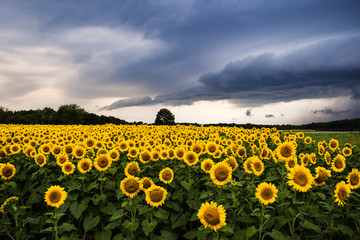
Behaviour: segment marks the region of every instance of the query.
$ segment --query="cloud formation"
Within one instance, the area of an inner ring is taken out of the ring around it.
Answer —
[[[272,114],[265,114],[265,118],[274,118],[276,117]]]
[[[317,114],[320,113],[326,115],[333,115],[338,116],[344,113],[352,112],[351,111],[350,109],[337,111],[334,111],[331,107],[327,106],[325,107],[324,108],[320,110],[316,110],[312,111],[313,114]]]
[[[246,116],[251,117],[252,115],[251,111],[253,110],[251,109],[247,109],[245,113]]]

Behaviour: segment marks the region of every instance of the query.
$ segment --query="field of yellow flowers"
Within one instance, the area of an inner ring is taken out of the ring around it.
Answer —
[[[232,127],[221,127],[122,125],[0,125],[0,202],[1,206],[0,239],[193,239],[340,239],[358,239],[360,235],[360,197],[358,190],[360,183],[360,149],[347,143],[339,143],[335,138],[328,141],[316,141],[302,132],[279,131],[275,128],[247,129]]]

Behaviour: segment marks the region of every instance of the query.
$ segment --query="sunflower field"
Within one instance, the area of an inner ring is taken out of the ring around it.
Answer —
[[[326,141],[316,141],[302,132],[280,131],[275,128],[247,129],[232,127],[162,126],[139,125],[0,125],[0,239],[163,239],[340,239],[360,239],[360,196],[358,191],[360,184],[360,152],[357,146],[335,140]]]

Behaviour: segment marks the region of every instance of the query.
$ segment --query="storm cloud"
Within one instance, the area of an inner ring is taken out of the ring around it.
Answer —
[[[327,115],[333,115],[338,116],[344,113],[347,113],[351,111],[350,109],[344,110],[334,111],[331,107],[327,106],[320,110],[316,110],[312,111],[313,114],[317,114],[319,113]]]

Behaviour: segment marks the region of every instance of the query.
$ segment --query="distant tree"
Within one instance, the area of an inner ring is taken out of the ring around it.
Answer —
[[[157,125],[174,125],[175,123],[175,116],[167,109],[164,108],[160,110],[159,111],[156,116],[155,123]]]
[[[75,104],[69,104],[65,105],[61,105],[58,109],[56,113],[56,122],[60,124],[82,124],[83,119],[86,112],[84,109],[79,106]]]

